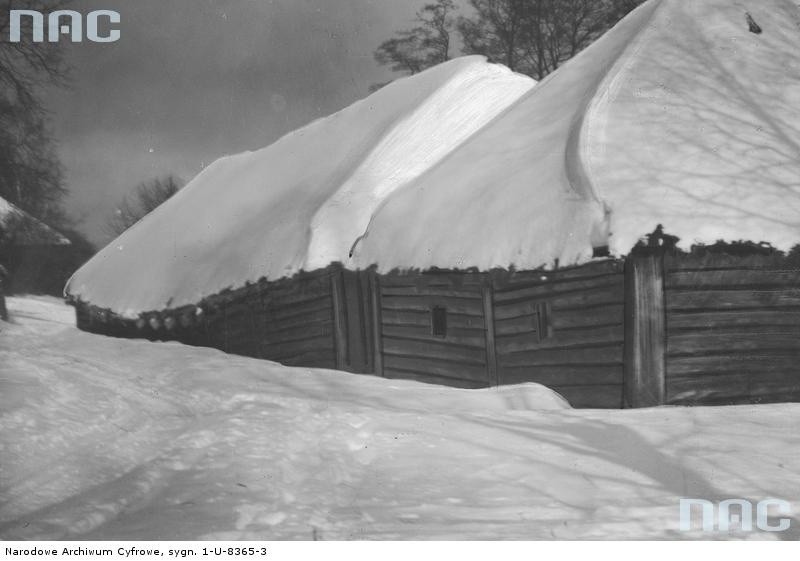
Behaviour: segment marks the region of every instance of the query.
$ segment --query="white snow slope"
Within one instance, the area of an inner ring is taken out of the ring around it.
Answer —
[[[388,85],[366,99],[288,135],[265,149],[221,159],[206,169],[174,197],[104,249],[69,281],[67,293],[120,312],[154,310],[198,302],[200,298],[263,276],[272,279],[349,260],[349,254],[355,240],[365,230],[375,209],[392,193],[429,168],[534,85],[533,80],[475,56],[450,61],[425,72]]]
[[[724,534],[678,531],[678,498],[761,500],[773,496],[800,506],[800,434],[796,429],[800,404],[735,407],[662,408],[624,411],[571,410],[552,392],[534,384],[488,390],[463,390],[321,370],[293,368],[183,345],[105,338],[76,330],[71,309],[53,298],[9,298],[13,324],[0,322],[0,539],[455,539],[678,538],[797,539],[800,523],[792,517],[790,531],[780,533],[732,531]]]
[[[589,48],[538,85],[473,57],[451,62],[393,84],[345,110],[293,133],[262,151],[223,159],[201,174],[176,197],[109,246],[75,275],[65,290],[72,296],[127,315],[197,302],[201,297],[263,277],[274,279],[339,261],[353,270],[377,264],[381,272],[397,268],[535,267],[589,261],[593,247],[608,245],[614,255],[626,255],[638,240],[661,224],[686,247],[694,243],[744,240],[769,242],[784,251],[800,241],[800,66],[797,46],[800,10],[791,0],[649,0]],[[748,31],[746,11],[762,26],[761,35]]]

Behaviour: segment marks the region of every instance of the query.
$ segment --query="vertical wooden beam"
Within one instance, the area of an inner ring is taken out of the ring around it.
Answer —
[[[665,358],[666,336],[666,324],[664,282],[664,261],[662,253],[655,251],[650,254],[630,256],[625,263],[625,345],[623,391],[624,397],[624,406],[632,408],[664,405],[666,397],[666,367]]]
[[[487,369],[487,373],[490,385],[499,385],[497,362],[495,329],[494,310],[494,291],[491,278],[487,277],[488,280],[482,288],[483,307],[485,328],[485,338]]]
[[[344,289],[343,271],[340,269],[334,269],[331,276],[331,288],[333,308],[334,345],[336,357],[336,368],[343,371],[347,366],[349,362],[347,332],[347,310]]]
[[[371,270],[369,274],[371,303],[372,321],[372,332],[373,342],[372,346],[373,352],[373,366],[374,374],[383,377],[383,362],[382,329],[381,304],[380,282],[377,271]]]

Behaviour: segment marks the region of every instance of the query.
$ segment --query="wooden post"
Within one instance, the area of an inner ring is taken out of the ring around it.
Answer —
[[[494,291],[491,278],[488,278],[488,282],[482,287],[483,306],[485,329],[487,372],[490,385],[499,385],[496,350],[495,326],[494,315]]]
[[[625,407],[635,408],[661,405],[665,403],[666,395],[665,372],[666,322],[664,284],[664,269],[663,252],[654,251],[646,255],[630,255],[625,264],[625,341],[623,390]]]
[[[347,308],[345,299],[343,279],[343,270],[336,268],[333,272],[331,278],[331,287],[333,306],[334,344],[336,356],[336,368],[343,371],[349,363],[349,358],[348,353],[349,347],[347,337]]]
[[[381,303],[380,284],[378,275],[375,270],[371,270],[369,274],[372,318],[373,357],[374,374],[383,377],[383,356],[382,333]]]

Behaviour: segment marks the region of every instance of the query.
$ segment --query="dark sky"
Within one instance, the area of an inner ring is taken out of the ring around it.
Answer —
[[[338,110],[367,95],[370,84],[388,80],[392,73],[376,64],[371,52],[396,30],[409,27],[415,12],[425,0],[75,0],[72,8],[84,13],[92,9],[114,9],[121,13],[121,38],[117,43],[72,45],[63,42],[74,68],[72,89],[51,92],[48,101],[70,192],[67,208],[94,242],[104,243],[109,240],[102,227],[121,197],[141,181],[173,172],[187,181],[221,155],[264,147],[285,133]]]

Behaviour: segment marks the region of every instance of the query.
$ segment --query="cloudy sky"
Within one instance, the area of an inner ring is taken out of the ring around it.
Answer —
[[[367,95],[369,85],[389,79],[392,73],[376,64],[371,52],[397,29],[407,28],[424,0],[75,0],[72,7],[82,12],[101,8],[117,10],[121,15],[121,38],[117,43],[64,45],[74,68],[72,89],[53,92],[47,97],[70,191],[68,209],[95,243],[108,242],[103,226],[122,196],[141,181],[172,172],[187,180],[222,155],[263,147],[289,131],[338,110]]]

